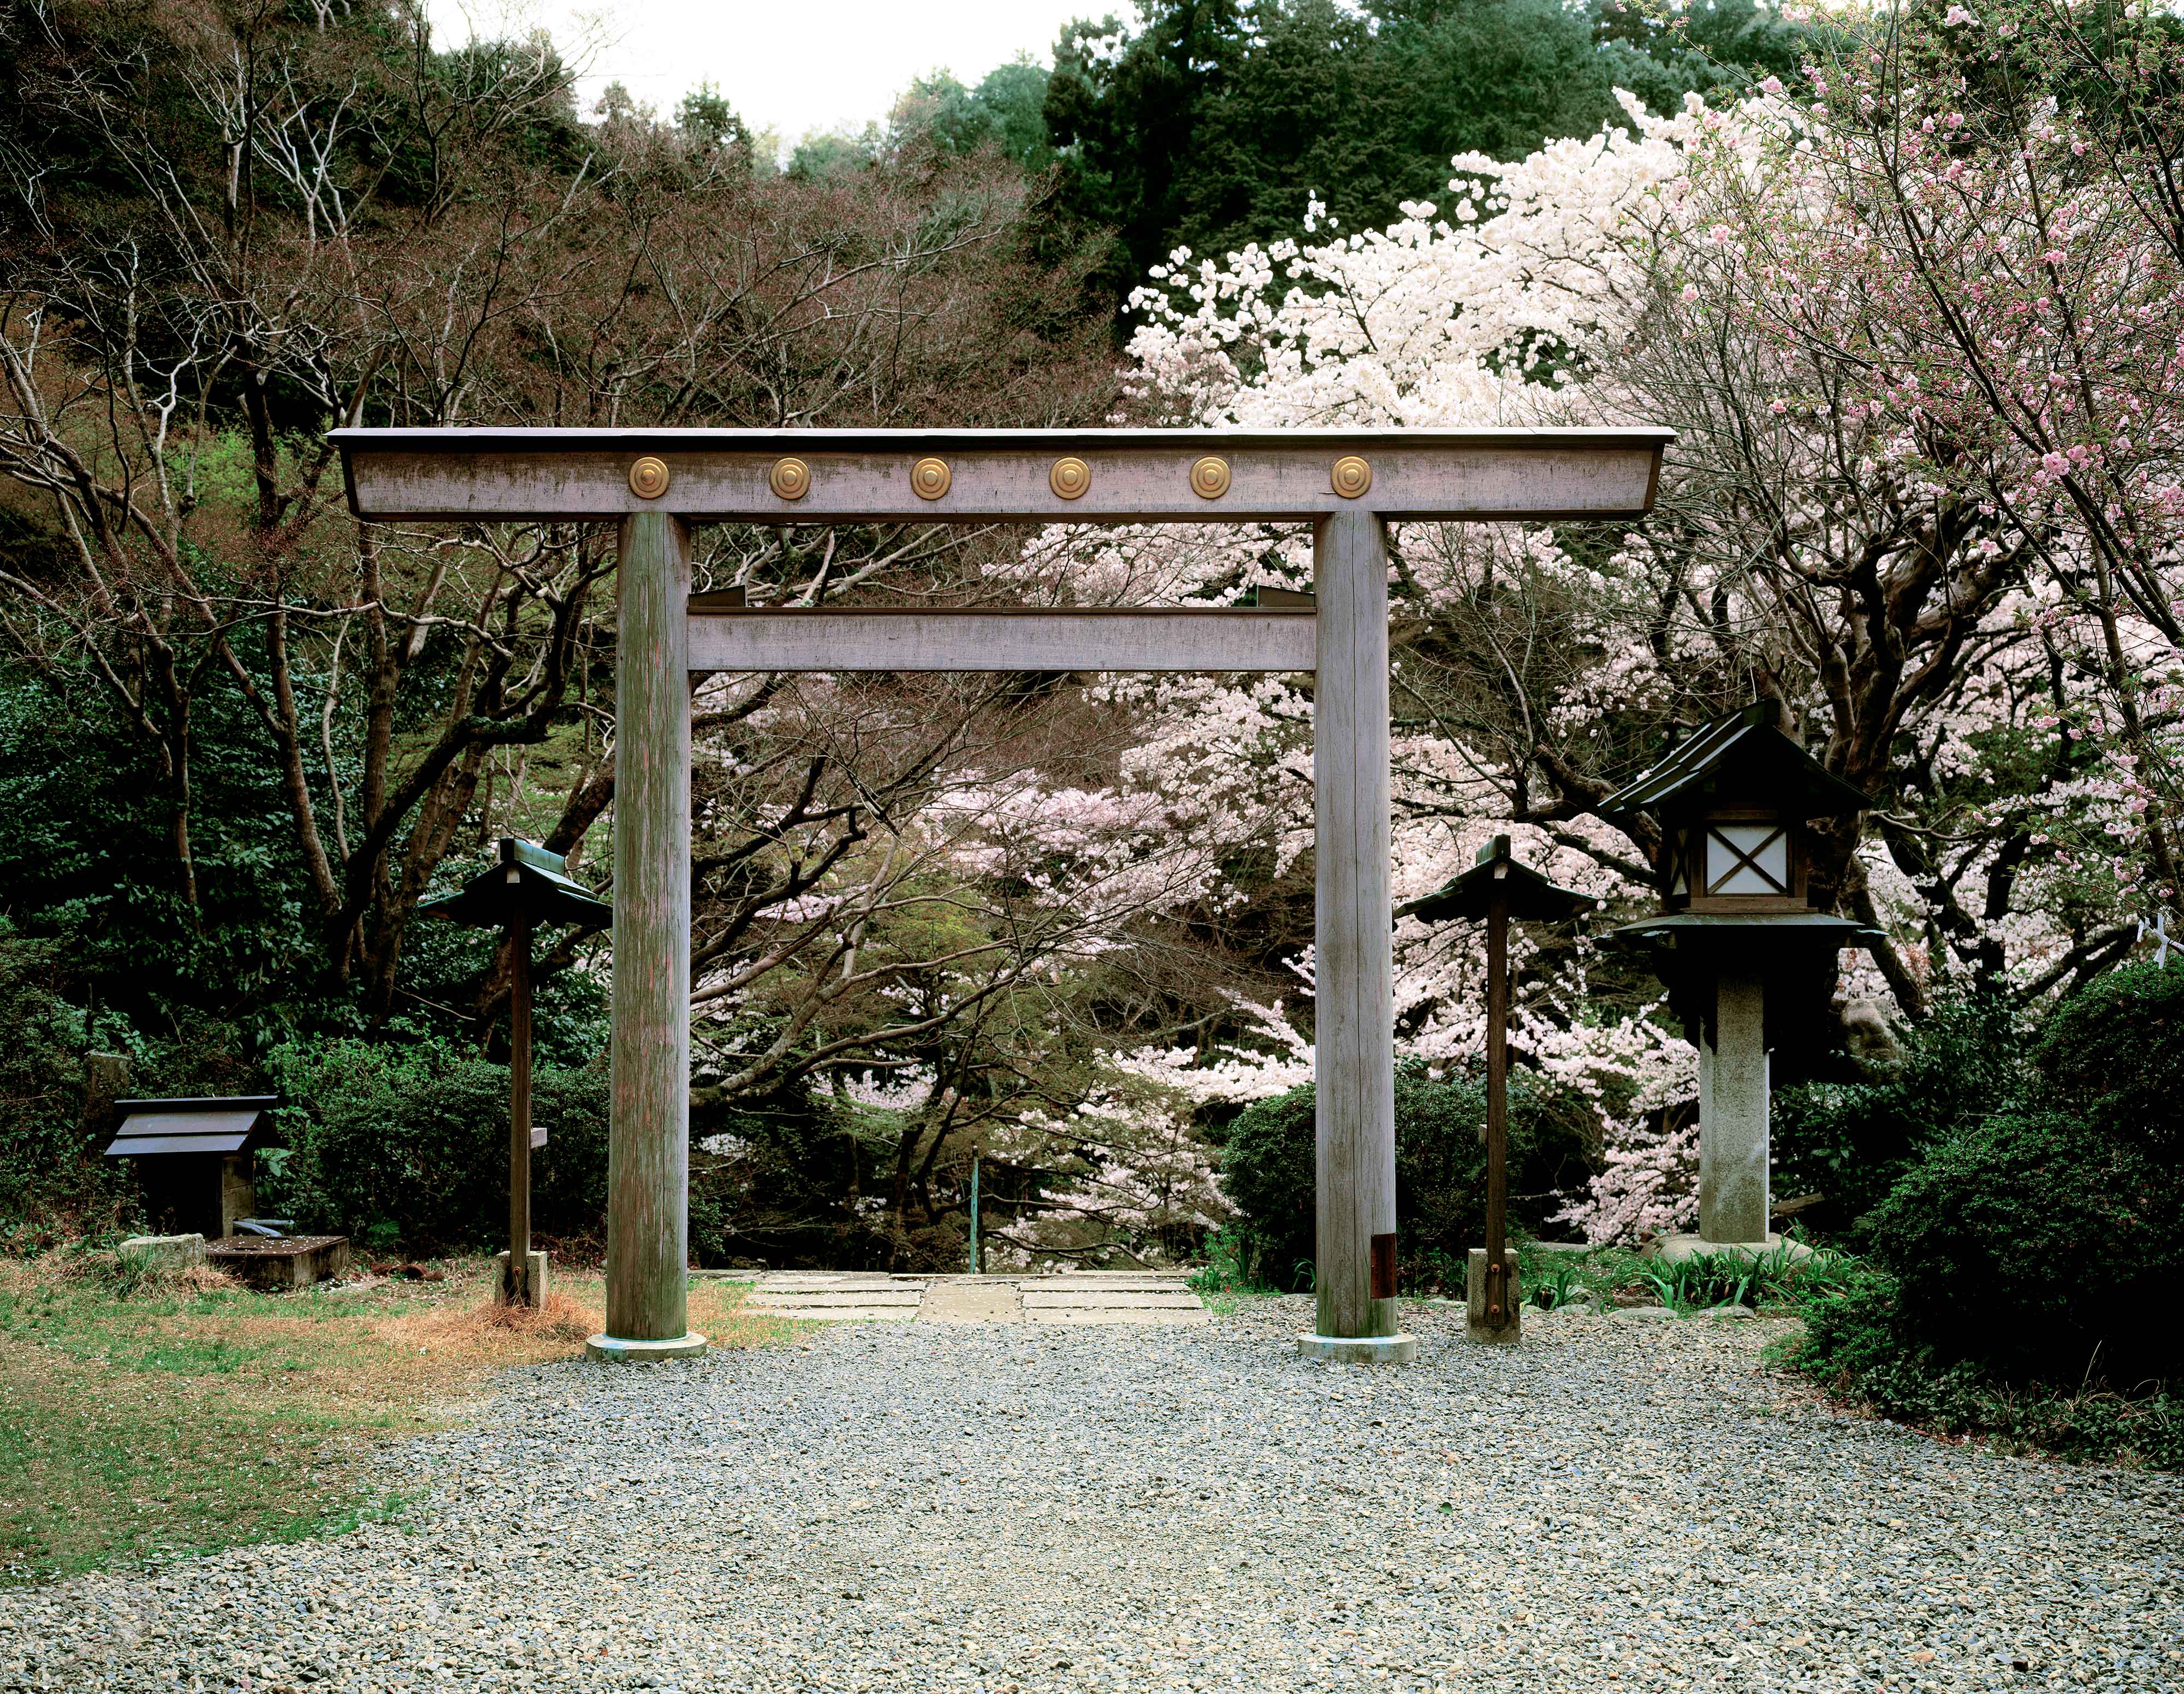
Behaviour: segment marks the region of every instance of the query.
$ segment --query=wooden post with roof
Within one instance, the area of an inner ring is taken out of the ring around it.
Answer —
[[[566,860],[537,843],[503,838],[496,862],[455,892],[420,902],[419,911],[475,927],[503,929],[509,943],[510,1052],[510,1240],[499,1293],[505,1303],[535,1307],[543,1304],[546,1295],[544,1257],[531,1249],[531,1156],[535,1144],[532,1113],[531,940],[537,928],[562,922],[596,929],[612,921],[612,909],[567,875]]]
[[[1485,1245],[1468,1253],[1468,1336],[1474,1340],[1517,1341],[1521,1335],[1521,1298],[1513,1251],[1507,1244],[1508,925],[1511,921],[1569,922],[1599,905],[1593,897],[1556,885],[1539,872],[1513,859],[1509,835],[1498,833],[1479,850],[1475,865],[1435,891],[1401,909],[1429,922],[1483,918],[1487,924],[1486,1142]]]

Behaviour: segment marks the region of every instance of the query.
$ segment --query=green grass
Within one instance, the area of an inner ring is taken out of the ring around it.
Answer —
[[[1660,1303],[1681,1314],[1725,1306],[1790,1305],[1801,1307],[1841,1294],[1853,1272],[1857,1262],[1841,1254],[1821,1249],[1800,1257],[1787,1241],[1780,1247],[1754,1256],[1734,1254],[1696,1255],[1673,1264],[1657,1260],[1641,1261],[1640,1276],[1658,1295]]]
[[[1732,1254],[1701,1255],[1674,1263],[1616,1247],[1597,1247],[1580,1252],[1552,1251],[1531,1242],[1519,1246],[1519,1279],[1527,1303],[1546,1309],[1580,1304],[1599,1311],[1639,1296],[1683,1315],[1724,1306],[1801,1305],[1841,1291],[1855,1262],[1824,1249],[1801,1258],[1787,1245],[1756,1257]]]
[[[1207,1262],[1192,1273],[1187,1284],[1212,1312],[1223,1316],[1232,1315],[1245,1300],[1278,1297],[1280,1290],[1260,1284],[1251,1274],[1241,1238],[1232,1227],[1217,1230],[1207,1240]]]
[[[1580,1304],[1600,1310],[1610,1304],[1615,1293],[1645,1288],[1641,1268],[1646,1262],[1633,1252],[1619,1247],[1593,1247],[1580,1252],[1551,1249],[1532,1240],[1518,1243],[1518,1281],[1525,1302],[1545,1310]]]
[[[444,1284],[382,1283],[271,1294],[112,1269],[110,1262],[80,1254],[0,1262],[0,1585],[18,1585],[250,1542],[333,1533],[400,1513],[407,1502],[369,1486],[373,1448],[436,1426],[448,1403],[487,1390],[494,1368],[575,1355],[598,1319],[598,1279],[559,1274],[552,1308],[526,1328],[492,1322],[484,1264],[454,1265]],[[693,1320],[720,1346],[762,1345],[791,1338],[800,1326],[737,1312],[748,1285],[693,1289]]]

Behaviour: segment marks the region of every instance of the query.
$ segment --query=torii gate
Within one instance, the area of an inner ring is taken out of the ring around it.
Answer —
[[[686,1319],[690,855],[690,673],[716,671],[1315,671],[1317,1334],[1298,1339],[1307,1356],[1367,1361],[1414,1357],[1396,1322],[1386,523],[1401,521],[1635,518],[1651,509],[1668,430],[1033,431],[338,429],[352,510],[361,520],[617,521],[620,532],[607,1329],[589,1344],[593,1357],[628,1360],[701,1353]],[[1294,522],[1313,526],[1315,606],[980,611],[838,608],[733,608],[688,602],[692,524],[705,521],[783,525],[850,522]]]

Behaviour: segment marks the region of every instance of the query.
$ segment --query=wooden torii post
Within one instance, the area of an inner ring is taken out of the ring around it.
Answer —
[[[614,521],[620,527],[610,1160],[606,1327],[590,1351],[622,1361],[701,1352],[686,1318],[691,673],[719,671],[1315,671],[1317,1331],[1298,1341],[1307,1356],[1365,1361],[1409,1358],[1416,1344],[1396,1332],[1386,523],[1401,521],[1630,519],[1650,510],[1668,431],[920,431],[337,430],[354,514],[364,520]],[[692,524],[713,521],[778,525],[862,522],[1309,522],[1314,537],[1314,607],[930,610],[883,608],[740,608],[688,601]]]

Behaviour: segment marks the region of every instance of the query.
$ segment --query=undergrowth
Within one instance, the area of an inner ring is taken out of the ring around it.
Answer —
[[[1944,1360],[1931,1346],[1907,1341],[1899,1309],[1902,1284],[1885,1270],[1853,1262],[1840,1289],[1808,1306],[1803,1333],[1780,1345],[1778,1360],[1808,1375],[1835,1397],[1861,1405],[1878,1415],[1949,1437],[1984,1439],[2008,1450],[2036,1450],[2079,1461],[2137,1464],[2164,1470],[2184,1469],[2184,1401],[2168,1383],[2148,1380],[2120,1389],[2103,1380],[2098,1346],[2090,1353],[2075,1385],[2006,1379],[1974,1360]]]

